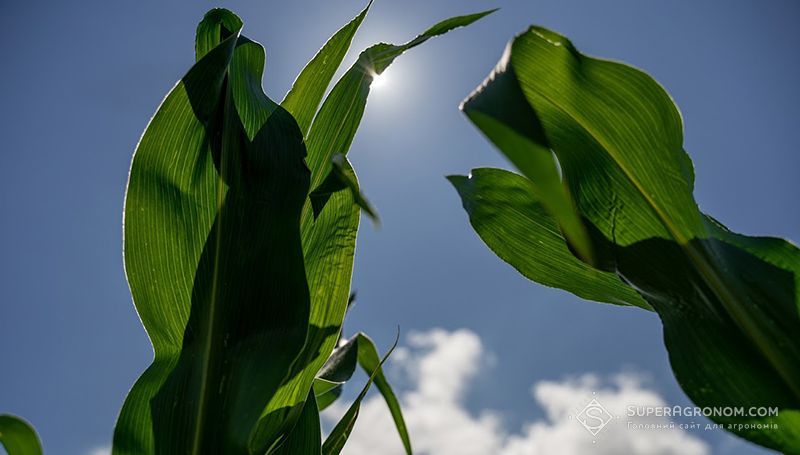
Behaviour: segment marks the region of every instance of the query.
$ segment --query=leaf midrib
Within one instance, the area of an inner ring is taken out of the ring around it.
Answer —
[[[646,191],[631,171],[627,168],[615,149],[603,141],[600,135],[584,122],[581,117],[562,106],[544,93],[534,88],[535,93],[555,108],[574,120],[580,128],[608,154],[635,188],[642,196],[662,224],[677,243],[686,253],[692,263],[740,328],[759,348],[766,356],[772,365],[796,396],[800,398],[800,385],[796,385],[792,380],[791,370],[785,366],[784,357],[774,350],[771,343],[764,336],[761,330],[754,324],[743,310],[744,303],[728,290],[720,276],[707,260],[677,228],[669,217]]]

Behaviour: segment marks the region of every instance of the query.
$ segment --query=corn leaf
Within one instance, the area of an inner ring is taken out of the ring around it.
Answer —
[[[322,439],[320,425],[319,411],[314,391],[311,390],[303,406],[303,410],[294,427],[281,446],[272,452],[277,455],[317,455],[321,454],[321,449]]]
[[[356,337],[345,341],[336,348],[321,369],[319,370],[317,380],[321,380],[333,383],[341,384],[349,380],[354,373],[358,358],[358,343]],[[323,387],[328,389],[333,387]]]
[[[301,227],[306,271],[311,297],[310,327],[304,350],[297,359],[288,377],[266,408],[253,439],[251,450],[258,452],[284,437],[291,428],[316,377],[335,347],[348,304],[355,246],[360,214],[352,191],[338,191],[331,194],[315,218],[310,199],[303,208]],[[309,154],[306,161],[311,171],[311,188],[318,188],[328,175],[334,154],[346,155],[362,118],[373,77],[386,69],[397,56],[435,36],[445,33],[455,28],[468,25],[490,12],[452,18],[441,22],[404,45],[377,44],[362,52],[356,62],[335,85],[323,102],[305,139]],[[354,170],[349,178],[357,184],[356,174]]]
[[[318,112],[307,139],[309,152],[308,163],[312,173],[312,188],[316,188],[323,180],[327,174],[327,167],[335,153],[346,155],[355,135],[356,128],[363,114],[372,80],[386,70],[397,57],[408,50],[421,44],[433,37],[446,33],[456,28],[466,26],[493,12],[493,10],[480,13],[455,17],[439,22],[412,40],[402,45],[394,45],[382,43],[370,47],[361,53],[353,65],[336,84]]]
[[[381,360],[374,342],[365,333],[360,333],[355,336],[358,341],[358,360],[359,364],[364,371],[368,373],[372,372],[371,376],[376,386],[382,395],[389,409],[407,455],[411,455],[412,451],[410,439],[400,406],[398,401],[382,370],[382,365],[386,359]]]
[[[545,209],[538,188],[525,177],[501,169],[481,168],[472,170],[470,176],[448,176],[460,195],[473,227],[485,243],[501,258],[526,277],[541,284],[562,289],[567,288],[584,299],[623,305],[633,305],[647,309],[651,308],[634,289],[627,285],[615,274],[598,270],[577,258],[569,249],[556,221]]]
[[[125,266],[134,302],[154,346],[155,359],[130,392],[119,418],[114,437],[114,453],[248,453],[249,437],[270,397],[275,393],[304,345],[311,303],[305,276],[300,230],[300,213],[309,188],[309,173],[304,163],[305,149],[300,131],[291,115],[264,95],[260,88],[264,62],[263,47],[239,35],[242,22],[227,10],[211,10],[198,27],[196,64],[168,95],[149,124],[135,152],[128,184],[125,209]]]
[[[372,4],[372,0],[368,4],[360,14],[333,35],[299,74],[292,87],[280,104],[294,116],[303,134],[307,134],[320,103],[334,75],[348,51],[354,36]]]
[[[336,33],[304,69],[284,101],[285,108],[269,99],[260,88],[266,59],[262,46],[241,35],[242,21],[227,9],[212,9],[198,26],[195,46],[197,62],[165,98],[144,133],[133,157],[126,196],[124,245],[126,272],[136,308],[154,347],[154,361],[129,392],[115,428],[114,454],[169,453],[317,453],[320,449],[319,427],[314,380],[337,344],[348,300],[360,206],[372,211],[359,191],[356,174],[344,157],[359,124],[371,80],[354,85],[340,82],[325,102],[310,133],[305,137],[322,97],[370,5],[351,22]],[[451,19],[415,42],[390,48],[390,55],[380,57],[381,71],[403,51],[441,33],[476,20],[477,16]],[[314,216],[309,194],[311,180],[317,185],[332,172],[342,187],[325,194],[325,210]],[[306,167],[306,144],[316,148],[308,162],[331,163],[332,168]],[[345,102],[359,113],[338,112],[333,102]],[[324,154],[335,143],[341,155]]]
[[[321,410],[333,403],[341,395],[343,384],[351,378],[355,368],[356,361],[367,375],[371,375],[376,386],[383,397],[391,414],[397,430],[407,454],[412,454],[410,439],[400,405],[394,392],[384,374],[380,365],[380,357],[373,341],[365,334],[360,332],[336,349],[320,373],[314,384],[314,390],[319,401],[325,403],[324,407],[320,405]]]
[[[35,431],[31,425],[19,417],[7,414],[0,414],[0,444],[5,450],[8,455],[42,455],[42,448],[39,439]]]
[[[360,406],[362,401],[376,377],[381,374],[381,367],[392,353],[396,346],[399,338],[399,334],[394,343],[387,353],[376,364],[369,377],[367,382],[357,397],[323,443],[322,448],[323,455],[338,455],[344,446],[354,426],[360,410]],[[371,357],[371,351],[368,356]]]
[[[376,224],[380,223],[379,217],[376,210],[363,194],[360,190],[358,181],[356,177],[352,165],[343,154],[334,154],[332,158],[331,168],[327,176],[319,186],[311,192],[309,196],[313,212],[315,218],[318,217],[331,195],[336,192],[347,189],[351,191],[354,201],[370,218]]]
[[[318,392],[318,385],[322,384],[318,378],[314,383],[314,389],[317,394],[316,397],[318,404],[319,411],[322,411],[335,402],[343,394],[343,384],[338,384],[331,388],[326,390],[320,387]]]
[[[681,116],[664,89],[644,72],[623,64],[584,56],[565,37],[539,27],[534,27],[513,39],[492,76],[463,105],[464,110],[514,164],[528,162],[519,154],[552,151],[559,166],[560,177],[590,245],[592,256],[586,259],[567,231],[573,217],[564,207],[553,209],[553,198],[562,198],[563,188],[539,180],[541,176],[520,166],[527,180],[498,171],[478,170],[470,178],[452,178],[473,225],[493,250],[532,279],[595,300],[638,305],[628,289],[634,289],[660,317],[673,371],[685,392],[699,407],[743,407],[744,415],[714,415],[710,417],[730,431],[759,444],[788,453],[800,453],[800,328],[798,279],[800,252],[793,244],[779,239],[742,236],[731,232],[699,210],[692,194],[694,178],[691,162],[684,150]],[[528,145],[496,136],[521,133],[512,115],[500,115],[506,105],[514,109],[524,104],[527,122],[536,126],[523,132]],[[503,127],[487,133],[480,117],[488,112]],[[749,415],[750,407],[778,408],[778,415]],[[495,90],[494,81],[511,79],[518,91]],[[584,268],[565,258],[570,250],[593,266]],[[542,269],[549,265],[566,274],[562,279]],[[619,281],[609,279],[608,274],[618,275]],[[605,282],[601,293],[598,278]]]

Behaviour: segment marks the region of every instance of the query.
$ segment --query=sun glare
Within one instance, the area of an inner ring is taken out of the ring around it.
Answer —
[[[371,85],[372,88],[379,89],[386,87],[388,81],[387,76],[385,71],[384,73],[380,74],[375,74],[373,75],[373,79]]]

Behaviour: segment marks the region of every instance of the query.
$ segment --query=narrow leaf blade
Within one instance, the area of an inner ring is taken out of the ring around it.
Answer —
[[[385,362],[391,354],[397,345],[399,334],[393,345],[378,363],[376,367],[371,373],[369,379],[359,394],[324,442],[322,446],[322,453],[325,455],[338,455],[344,446],[355,424],[360,408],[361,402],[366,395],[371,385],[380,371],[380,368]]]
[[[363,51],[356,62],[340,79],[325,100],[311,128],[308,138],[309,155],[308,163],[312,173],[312,188],[318,186],[326,175],[325,169],[335,153],[347,154],[363,114],[371,83],[375,76],[380,74],[400,55],[406,51],[425,42],[430,38],[444,34],[456,28],[467,26],[493,12],[493,10],[480,13],[455,17],[439,22],[412,40],[402,45],[378,44]]]
[[[303,134],[307,133],[324,94],[341,62],[347,53],[353,38],[372,4],[372,0],[370,0],[366,7],[350,22],[335,33],[318,52],[300,73],[281,104],[288,111],[294,116]]]
[[[399,402],[383,372],[381,360],[374,342],[364,333],[360,333],[355,337],[358,341],[358,358],[359,364],[363,370],[374,377],[374,383],[382,395],[389,409],[405,450],[408,455],[412,454],[411,442]]]

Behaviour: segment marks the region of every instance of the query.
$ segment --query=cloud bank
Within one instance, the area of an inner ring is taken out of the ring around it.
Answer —
[[[511,430],[498,411],[487,409],[475,413],[467,409],[464,403],[465,394],[487,355],[479,337],[469,330],[446,331],[441,329],[409,334],[407,347],[399,348],[391,362],[409,375],[411,389],[399,395],[415,452],[424,455],[488,455],[591,454],[704,455],[710,453],[710,448],[704,441],[680,429],[658,430],[629,429],[625,415],[626,405],[662,406],[667,404],[659,394],[644,387],[641,377],[628,373],[619,374],[604,381],[595,373],[559,381],[539,381],[531,387],[532,408],[536,404],[545,412],[542,419],[525,422],[519,431]],[[343,453],[350,455],[403,455],[403,449],[382,398],[376,392],[363,403],[360,415]],[[575,418],[592,399],[596,399],[611,415],[623,417],[612,420],[594,437]],[[324,419],[331,427],[345,411],[348,404],[338,402],[322,413]],[[667,418],[635,418],[634,423],[668,423]]]

